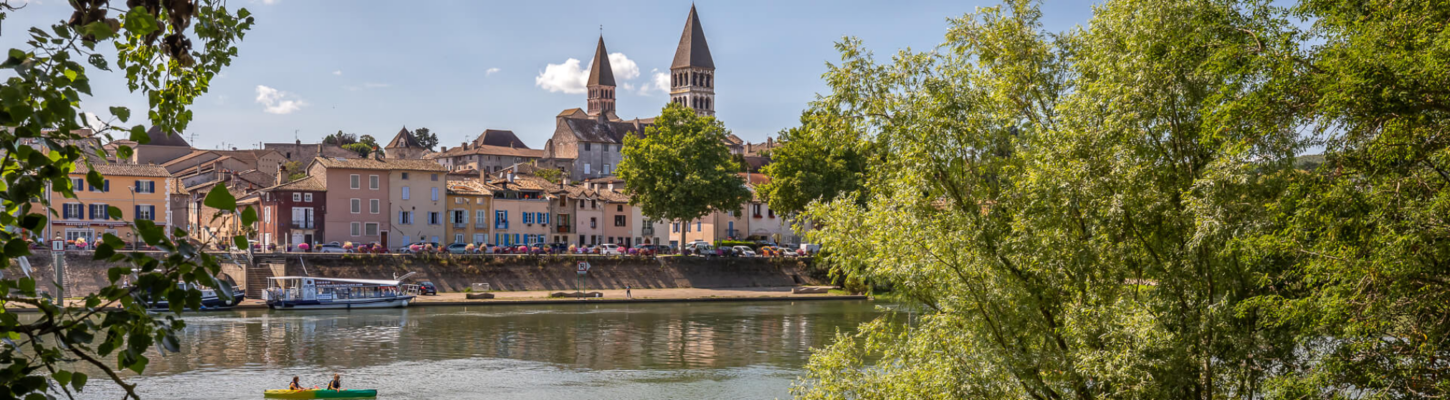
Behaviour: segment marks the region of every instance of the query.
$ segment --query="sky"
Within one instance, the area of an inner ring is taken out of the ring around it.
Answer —
[[[193,106],[194,119],[184,136],[199,148],[254,148],[263,142],[315,142],[336,131],[371,135],[386,144],[401,128],[426,127],[439,136],[441,146],[456,146],[488,129],[513,130],[529,147],[539,149],[553,134],[555,115],[564,109],[587,106],[582,86],[601,28],[617,83],[617,114],[625,119],[656,116],[668,99],[655,74],[668,71],[692,3],[688,1],[427,1],[230,0],[229,7],[245,7],[254,14],[257,22],[239,45],[239,55]],[[800,113],[827,86],[820,78],[828,63],[840,60],[833,44],[847,36],[858,37],[882,60],[902,49],[929,50],[942,42],[950,19],[998,2],[991,0],[921,1],[771,1],[735,0],[695,2],[716,67],[716,112],[728,129],[749,142],[759,142],[797,124]],[[31,0],[24,9],[10,13],[0,30],[0,47],[24,49],[25,29],[67,19],[71,11],[64,0]],[[122,76],[90,69],[94,97],[83,101],[82,108],[103,113],[110,106],[128,106],[139,116],[147,103],[142,95],[128,92]],[[1093,2],[1086,0],[1044,0],[1044,27],[1059,32],[1088,22]]]

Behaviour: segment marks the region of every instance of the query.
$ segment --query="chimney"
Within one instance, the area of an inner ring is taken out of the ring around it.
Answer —
[[[300,147],[301,143],[300,139],[296,139],[295,143],[298,147],[299,145]]]
[[[773,144],[773,138],[769,137],[767,137],[767,141],[766,143],[768,148],[772,146]]]
[[[276,185],[280,185],[288,182],[288,178],[289,174],[286,166],[280,166],[279,171],[276,177]]]
[[[442,146],[444,147],[441,147],[441,152],[447,152],[448,148],[446,146]]]
[[[461,143],[460,147],[464,150],[468,150],[468,143],[469,142],[465,141]]]

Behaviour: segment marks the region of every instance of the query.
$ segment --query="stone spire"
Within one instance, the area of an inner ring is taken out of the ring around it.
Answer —
[[[681,104],[696,111],[698,115],[714,116],[714,75],[715,67],[695,6],[692,4],[671,68],[671,102]]]
[[[590,73],[586,84],[588,92],[588,114],[597,116],[614,114],[615,109],[615,89],[616,85],[609,59],[608,53],[601,35],[598,41],[595,55],[590,67]]]

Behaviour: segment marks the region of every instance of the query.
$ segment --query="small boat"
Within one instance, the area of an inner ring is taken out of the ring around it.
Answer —
[[[305,389],[301,390],[266,390],[264,393],[264,398],[288,399],[298,399],[351,398],[374,398],[378,395],[376,390],[339,390],[317,389]]]
[[[214,289],[196,286],[202,293],[200,311],[229,310],[241,303],[245,298],[244,292],[236,286],[232,286],[233,297],[229,300],[224,300],[218,295]],[[133,292],[133,297],[147,305],[148,310],[155,311],[170,311],[169,302],[164,298],[151,299],[150,293],[143,291]],[[188,289],[188,284],[182,282],[178,287],[183,290]]]
[[[266,303],[270,309],[343,309],[366,308],[389,308],[406,307],[416,296],[416,285],[403,285],[398,280],[380,280],[283,276],[268,278],[268,288],[263,294]]]

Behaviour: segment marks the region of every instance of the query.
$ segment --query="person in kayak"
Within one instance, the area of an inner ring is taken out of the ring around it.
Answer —
[[[299,377],[294,376],[291,382],[288,387],[288,390],[304,390],[304,388],[300,386]]]
[[[329,390],[334,390],[336,391],[341,390],[340,378],[340,374],[335,373],[333,379],[328,383],[327,388]]]

